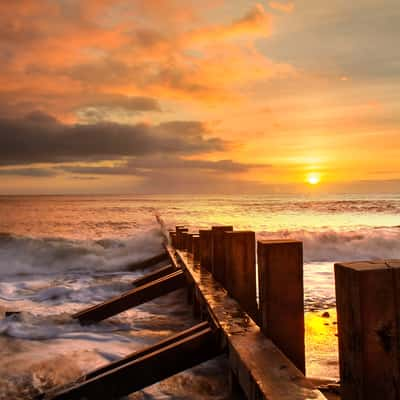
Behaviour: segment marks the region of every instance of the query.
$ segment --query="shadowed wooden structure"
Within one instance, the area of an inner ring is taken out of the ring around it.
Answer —
[[[113,399],[133,392],[224,352],[228,355],[231,372],[231,389],[239,388],[248,399],[290,400],[321,399],[325,398],[296,366],[292,359],[294,355],[288,350],[286,355],[259,329],[262,319],[257,303],[256,278],[256,245],[254,232],[233,231],[231,226],[215,227],[209,230],[200,230],[198,235],[189,233],[187,228],[178,225],[175,232],[169,232],[169,242],[177,247],[166,245],[166,251],[170,264],[154,270],[133,282],[135,288],[100,304],[78,312],[73,317],[84,323],[95,323],[184,286],[188,289],[188,300],[193,306],[194,315],[204,321],[191,328],[144,349],[84,375],[70,386],[56,389],[39,397],[43,399],[91,399],[106,398]],[[291,341],[296,341],[294,334]]]
[[[258,242],[258,270],[260,293],[260,326],[265,335],[270,338],[287,355],[301,371],[305,374],[304,325],[303,277],[303,251],[301,242],[292,240],[264,240]],[[281,316],[285,314],[290,315],[290,320]],[[282,288],[285,288],[285,294],[282,293]]]
[[[225,252],[226,274],[225,279],[225,286],[231,296],[238,301],[241,306],[255,322],[259,322],[259,312],[257,304],[256,279],[255,235],[255,233],[250,231],[240,231],[228,232],[226,231],[223,237]]]
[[[141,286],[135,288],[107,301],[76,313],[72,317],[79,320],[82,323],[92,323],[101,321],[131,308],[149,301],[153,299],[169,293],[185,286],[185,276],[183,271],[178,270],[170,274],[149,282]]]
[[[217,356],[223,351],[218,342],[218,332],[207,323],[202,323],[156,344],[88,374],[80,379],[77,383],[64,388],[60,388],[37,397],[37,399],[50,400],[89,399],[117,399],[123,396],[139,390],[186,369]]]
[[[176,373],[223,353],[227,355],[229,362],[231,391],[237,390],[249,400],[321,400],[326,397],[316,388],[316,382],[323,383],[321,379],[308,380],[305,376],[303,257],[302,243],[295,240],[256,240],[254,231],[235,231],[229,226],[216,227],[194,234],[182,226],[177,226],[175,231],[170,231],[165,246],[166,253],[151,259],[157,263],[168,257],[170,264],[156,269],[133,282],[135,288],[103,303],[81,311],[73,316],[83,323],[97,322],[182,287],[186,287],[188,303],[192,304],[194,316],[201,320],[198,324],[144,349],[86,374],[68,387],[57,388],[38,397],[42,399],[115,399],[143,388]],[[399,352],[400,347],[399,312],[400,260],[335,264],[342,400],[369,400],[378,399],[399,400],[400,386]],[[329,394],[329,399],[338,397]]]
[[[161,267],[133,281],[132,284],[133,286],[138,287],[151,282],[168,275],[176,271],[176,269],[174,265],[169,264],[163,267]]]
[[[395,260],[381,261],[357,262],[335,264],[336,291],[339,335],[339,352],[342,398],[346,400],[371,400],[375,399],[400,400],[400,260]]]
[[[233,226],[213,226],[211,232],[211,248],[212,246],[211,255],[211,270],[214,278],[224,286],[226,282],[226,259],[224,238],[226,233],[224,232],[233,231]]]

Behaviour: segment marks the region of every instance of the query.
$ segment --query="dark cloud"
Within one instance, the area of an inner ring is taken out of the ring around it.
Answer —
[[[73,181],[74,180],[78,180],[91,181],[101,179],[98,177],[92,176],[88,176],[79,175],[75,176],[72,176]]]
[[[111,120],[116,116],[124,115],[128,118],[133,115],[144,112],[161,112],[161,107],[155,99],[147,97],[132,97],[112,95],[102,96],[98,94],[97,98],[89,99],[78,107],[75,111],[76,114],[81,121],[95,123],[107,120]]]
[[[52,123],[53,124],[57,123],[57,119],[52,116],[45,113],[39,110],[35,110],[27,114],[24,119],[27,121],[34,123],[41,124],[48,124]]]
[[[210,161],[193,159],[189,160],[176,157],[171,157],[166,156],[162,157],[139,157],[131,160],[121,165],[111,167],[97,166],[62,166],[58,169],[65,172],[79,174],[106,175],[130,175],[151,177],[158,171],[172,171],[177,177],[186,171],[192,173],[197,170],[203,173],[211,172],[221,174],[226,174],[246,172],[255,168],[269,168],[272,166],[265,164],[250,164],[235,162],[231,160],[226,160]]]
[[[116,85],[116,86],[133,84],[143,90],[149,87],[161,87],[189,93],[193,95],[203,95],[208,93],[212,93],[215,89],[208,85],[204,81],[200,81],[195,78],[197,69],[189,64],[182,64],[172,59],[165,63],[151,63],[138,61],[134,64],[130,65],[115,60],[110,57],[105,57],[101,62],[82,64],[58,72],[75,80],[81,82],[90,87],[97,87],[99,82],[108,85]],[[46,71],[40,71],[41,74]]]
[[[240,179],[233,174],[237,170],[248,170],[254,166],[242,164],[227,160],[212,162],[196,160],[177,160],[170,165],[166,160],[164,167],[162,167],[162,163],[156,164],[147,159],[143,159],[125,166],[113,167],[99,167],[77,166],[60,167],[61,171],[72,173],[76,176],[98,177],[110,175],[123,175],[141,178],[139,181],[135,181],[134,185],[130,189],[137,193],[152,193],[156,194],[163,193],[257,193],[264,191],[269,187],[262,183]],[[138,169],[133,165],[139,164]],[[177,164],[181,165],[180,169]]]
[[[269,168],[272,166],[265,164],[251,164],[236,162],[232,160],[224,160],[212,161],[192,159],[188,160],[179,158],[161,157],[156,158],[154,157],[150,159],[144,159],[138,158],[129,161],[128,166],[132,168],[146,168],[150,167],[153,169],[198,169],[203,170],[218,171],[226,173],[239,173],[248,171],[255,168]]]
[[[207,130],[202,122],[190,121],[177,121],[152,125],[141,124],[127,125],[108,122],[89,124],[66,125],[43,113],[34,113],[24,118],[18,119],[0,119],[0,165],[13,165],[39,163],[56,163],[76,161],[94,161],[120,159],[125,157],[148,156],[160,154],[187,155],[206,152],[223,150],[225,144],[218,138],[207,138]]]
[[[159,112],[161,111],[161,107],[159,103],[156,99],[150,97],[138,96],[130,96],[106,94],[96,93],[91,94],[87,94],[85,100],[80,103],[78,109],[83,108],[92,108],[123,109],[127,111],[135,112],[139,112],[152,111]]]
[[[180,169],[177,174],[175,170],[160,169],[153,172],[140,182],[136,184],[134,190],[139,193],[147,193],[154,194],[169,193],[173,194],[178,193],[194,194],[201,193],[213,194],[232,193],[236,194],[241,193],[259,193],[266,192],[268,186],[260,182],[244,180],[229,174],[225,174],[220,171],[212,171],[196,170],[190,169],[186,170]]]
[[[51,177],[57,175],[58,173],[57,171],[50,168],[4,168],[0,169],[0,176],[15,176],[36,177]]]
[[[73,113],[81,122],[90,123],[115,119],[120,116],[125,116],[129,119],[136,115],[144,113],[160,113],[163,111],[160,104],[155,98],[143,96],[129,96],[114,94],[102,93],[94,89],[89,91],[74,93],[67,93],[62,96],[63,100],[68,106],[64,107],[67,113]],[[59,96],[52,94],[44,89],[41,92],[31,96],[22,90],[6,91],[0,91],[0,118],[22,118],[26,115],[37,109],[44,110],[49,110],[57,108],[56,103],[60,100]],[[47,115],[45,118],[55,119]],[[24,101],[19,101],[22,97]],[[54,79],[58,79],[55,75]]]
[[[96,107],[109,107],[122,108],[131,111],[161,111],[161,108],[158,102],[154,98],[135,96],[137,97],[115,96],[108,96],[108,99],[100,99],[96,102],[92,102],[89,106]]]

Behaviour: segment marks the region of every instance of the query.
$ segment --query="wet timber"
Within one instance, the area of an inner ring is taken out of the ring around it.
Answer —
[[[229,362],[232,373],[248,399],[253,400],[304,400],[309,399],[320,400],[327,399],[278,348],[273,342],[262,333],[254,321],[245,313],[236,300],[229,297],[225,289],[213,277],[211,273],[193,262],[192,256],[188,253],[167,247],[171,260],[178,267],[182,267],[186,274],[187,279],[193,290],[193,295],[202,314],[210,316],[221,329],[221,344],[227,348]]]
[[[132,284],[133,286],[138,287],[151,282],[168,275],[176,271],[177,270],[175,266],[173,265],[168,265],[161,267],[133,281]]]
[[[118,399],[123,396],[139,390],[217,356],[223,352],[218,339],[218,331],[207,323],[198,325],[125,358],[93,372],[85,376],[75,384],[65,388],[49,392],[38,396],[36,400],[70,400],[85,399],[89,400],[106,399]]]
[[[82,323],[91,323],[98,322],[134,307],[176,290],[185,286],[186,281],[184,273],[179,270],[172,273],[133,289],[102,303],[81,311],[73,315],[72,317],[79,320]]]
[[[73,316],[82,323],[98,322],[133,307],[182,287],[187,287],[188,301],[193,307],[194,315],[204,321],[156,344],[88,373],[71,385],[40,395],[37,399],[115,399],[138,390],[223,353],[227,353],[230,369],[231,390],[237,389],[250,400],[288,400],[325,399],[324,395],[316,388],[316,384],[305,378],[303,359],[298,360],[297,355],[304,356],[304,337],[299,336],[298,341],[286,336],[293,324],[288,320],[289,327],[279,325],[279,313],[285,309],[275,311],[270,305],[276,303],[276,295],[269,289],[260,310],[255,302],[256,297],[255,280],[255,241],[254,232],[231,231],[231,227],[215,227],[211,230],[200,230],[199,235],[190,234],[185,227],[177,227],[175,234],[170,231],[170,238],[175,247],[165,245],[166,253],[151,260],[155,263],[168,259],[171,264],[157,269],[133,282],[135,288],[112,299],[79,312]],[[293,308],[293,314],[303,315],[302,285],[297,285],[302,267],[302,254],[294,248],[294,256],[289,256],[289,261],[294,260],[293,266],[285,260],[292,270],[290,277],[277,270],[282,264],[273,251],[275,243],[265,242],[257,245],[266,264],[261,264],[261,281],[267,276],[279,280],[281,276],[298,286],[302,290],[287,303]],[[299,344],[293,349],[285,347],[286,340]],[[276,331],[270,331],[271,317],[275,324]]]

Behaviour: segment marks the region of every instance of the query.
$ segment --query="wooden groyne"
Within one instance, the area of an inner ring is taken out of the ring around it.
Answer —
[[[135,306],[183,287],[187,288],[187,298],[193,309],[193,315],[200,321],[195,326],[83,376],[71,385],[40,395],[39,399],[114,399],[126,395],[221,354],[226,354],[229,361],[231,391],[250,400],[298,400],[331,398],[331,394],[321,392],[313,381],[306,378],[304,326],[303,249],[301,242],[293,240],[257,240],[253,231],[235,231],[232,226],[214,227],[193,233],[183,226],[178,226],[169,233],[164,255],[158,256],[157,261],[168,259],[170,265],[162,266],[133,282],[133,289],[107,301],[72,315],[82,323],[95,323]],[[400,328],[400,260],[335,264],[341,386],[340,395],[343,400],[399,400]]]

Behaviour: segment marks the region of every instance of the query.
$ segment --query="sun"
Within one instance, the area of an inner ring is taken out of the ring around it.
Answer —
[[[306,181],[311,185],[318,185],[316,184],[320,183],[321,178],[320,174],[315,172],[310,172],[312,173],[307,174]]]

